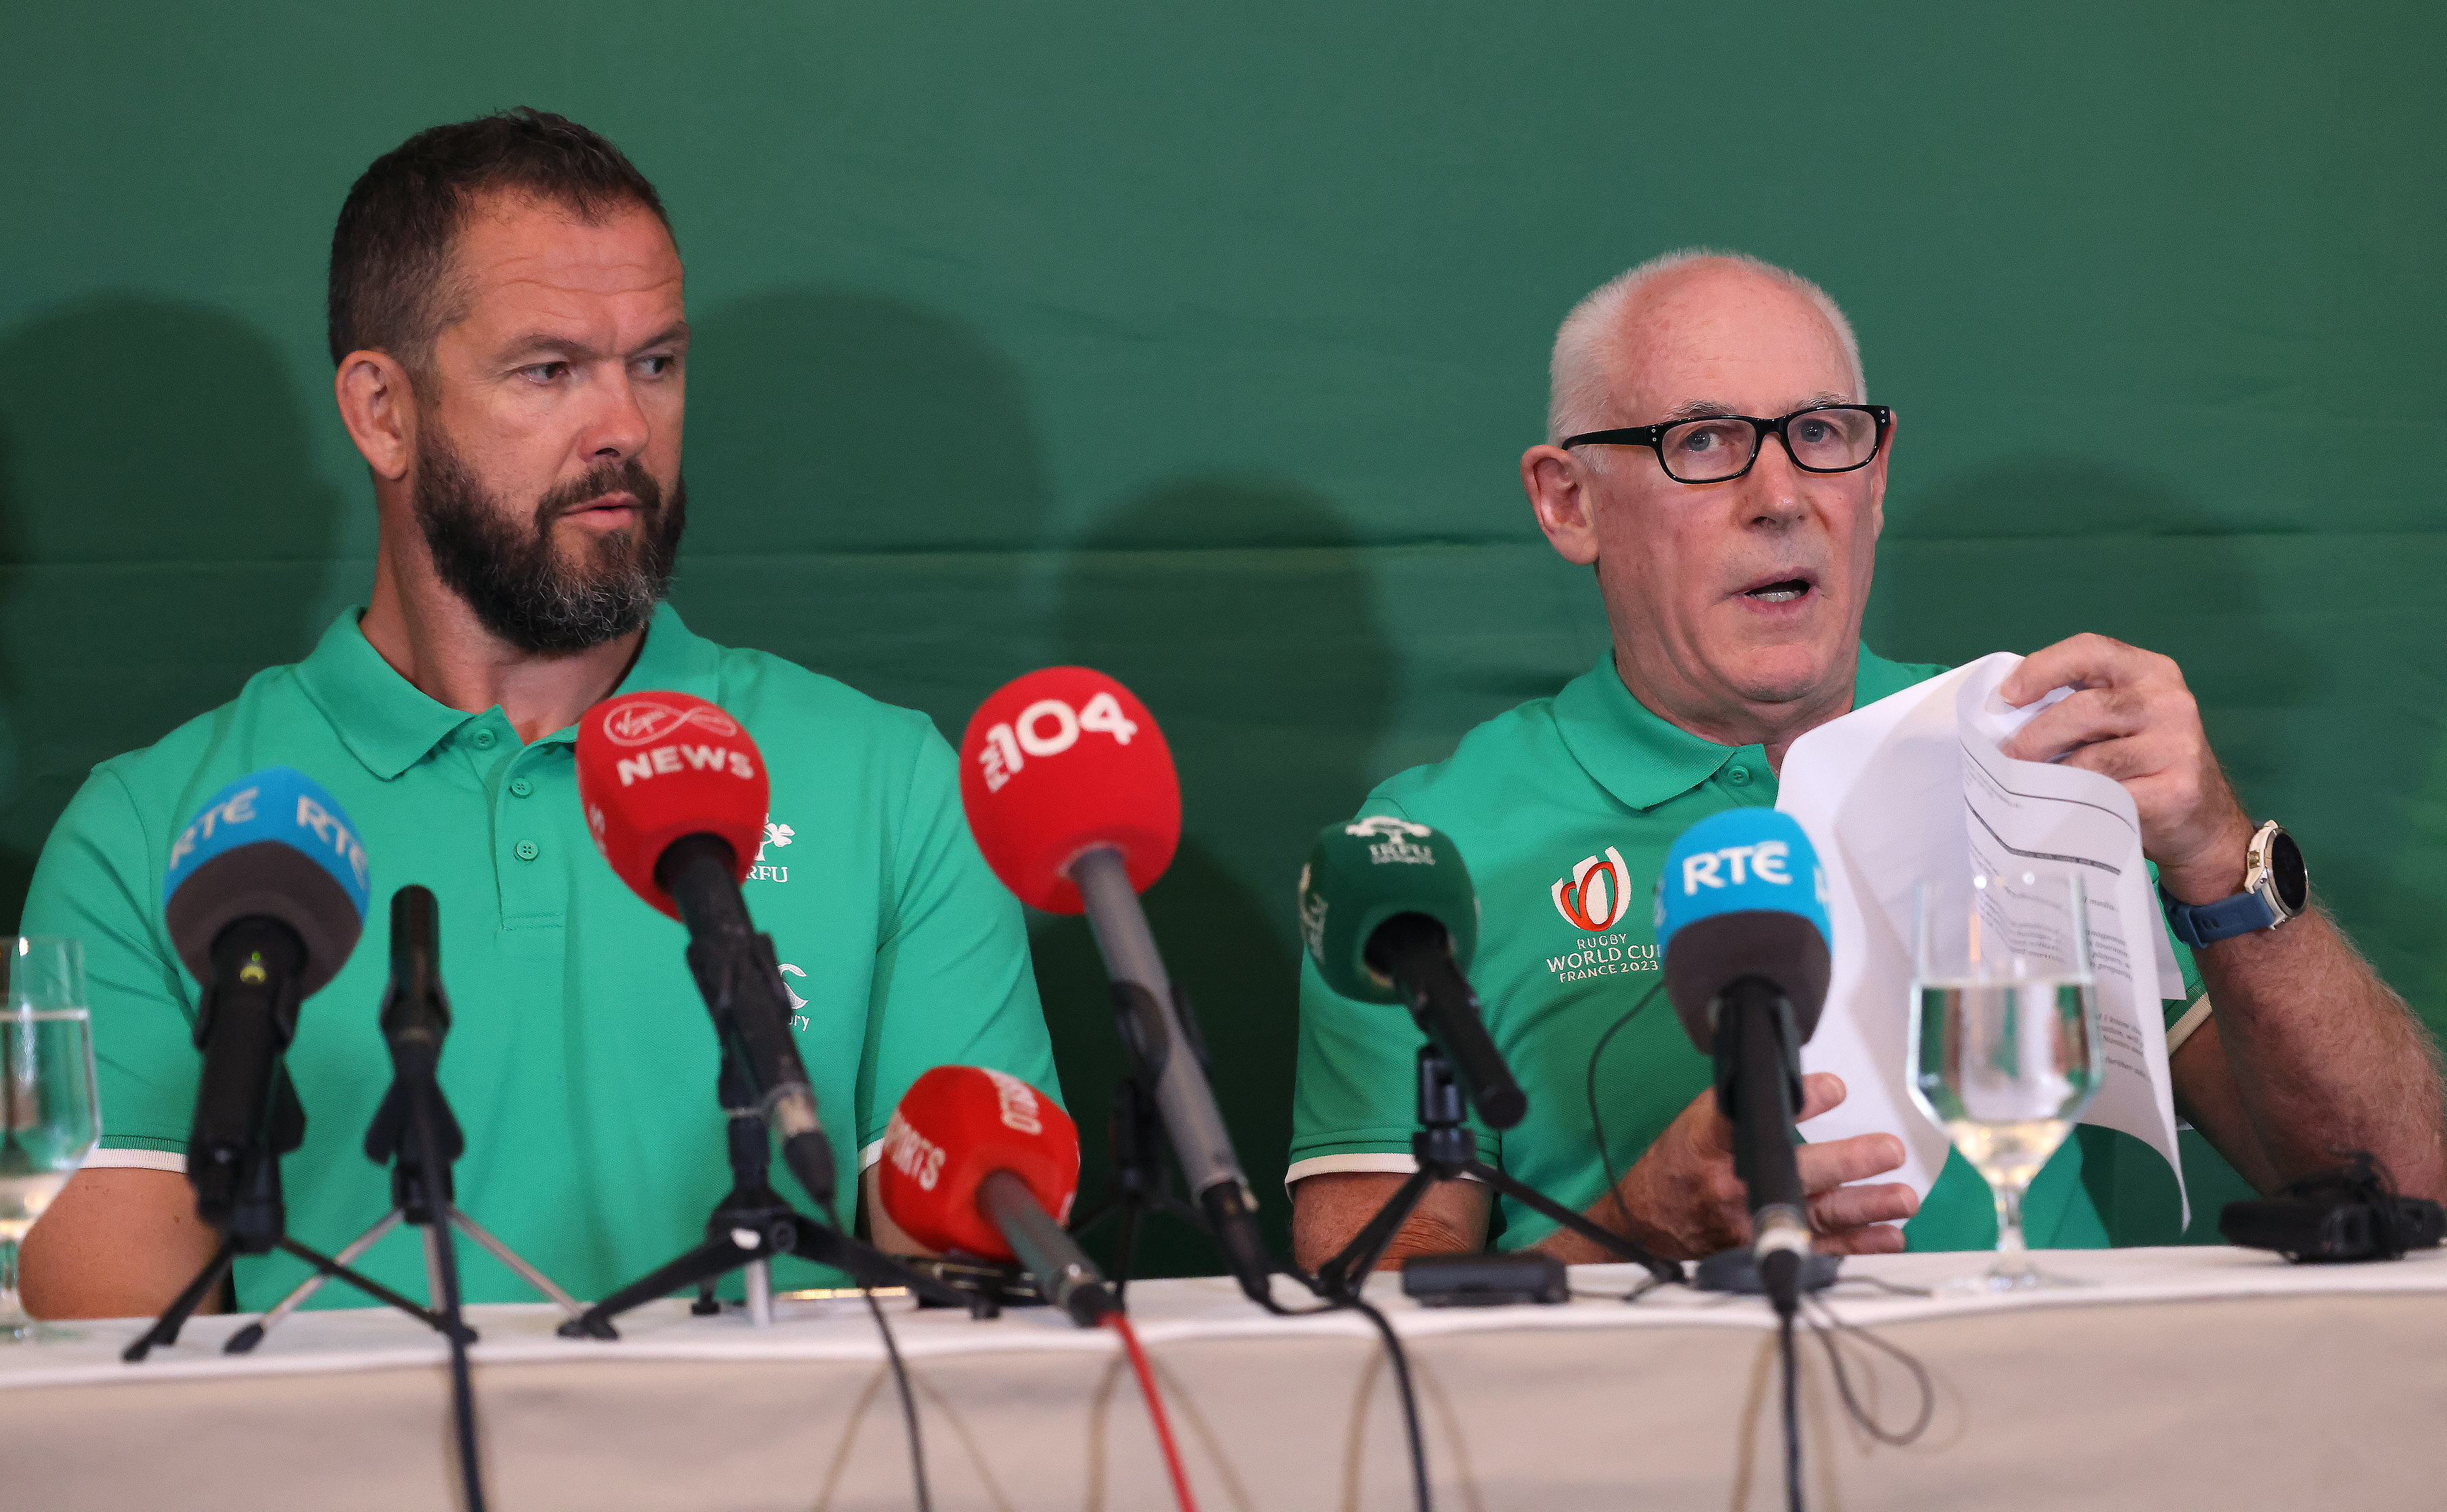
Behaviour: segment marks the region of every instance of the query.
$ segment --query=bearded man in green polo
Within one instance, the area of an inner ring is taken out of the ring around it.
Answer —
[[[1749,1239],[1748,1217],[1710,1072],[1669,1011],[1635,1016],[1598,1063],[1597,1093],[1619,1182],[1611,1193],[1584,1088],[1599,1036],[1658,978],[1647,892],[1674,838],[1699,818],[1736,805],[1773,805],[1784,752],[1804,732],[1942,671],[1884,661],[1860,644],[1896,417],[1868,402],[1856,339],[1833,301],[1802,277],[1740,255],[1679,252],[1640,266],[1591,293],[1565,319],[1554,347],[1548,440],[1524,453],[1521,476],[1542,531],[1566,560],[1593,567],[1612,632],[1610,654],[1583,677],[1470,731],[1449,760],[1393,777],[1358,811],[1430,823],[1458,842],[1479,890],[1483,923],[1472,973],[1493,1035],[1529,1096],[1529,1116],[1501,1135],[1479,1131],[1480,1158],[1669,1257],[1696,1257]],[[2248,859],[2262,838],[2227,784],[2174,662],[2097,635],[2078,635],[2030,655],[2001,689],[2018,706],[2067,685],[2077,690],[2021,728],[2005,754],[2101,771],[2132,793],[2161,884],[2187,922],[2184,998],[2166,1004],[2175,1106],[2244,1177],[2264,1189],[2332,1162],[2337,1145],[2373,1150],[2406,1191],[2447,1197],[2440,1088],[2421,1030],[2321,910],[2257,893],[2270,885]],[[1400,1014],[1336,996],[1305,961],[1291,1167],[1297,1257],[1312,1267],[1342,1247],[1410,1172],[1416,1037]],[[1879,1131],[1805,1145],[1799,1159],[1821,1249],[1863,1253],[1988,1243],[1988,1190],[1957,1158],[1922,1202],[1908,1185],[1876,1180],[1903,1163],[1902,1140]],[[1416,1253],[1535,1246],[1575,1262],[1614,1257],[1474,1182],[1437,1184],[1386,1256]],[[2082,1129],[2033,1184],[2023,1215],[2035,1247],[2112,1242],[2081,1179],[2081,1161],[2115,1159],[2113,1131]],[[1837,1077],[1809,1076],[1801,1129],[1846,1096]]]
[[[85,944],[106,1137],[25,1246],[26,1301],[43,1316],[158,1313],[213,1251],[181,1173],[199,1062],[191,1038],[199,992],[169,944],[160,896],[168,844],[202,800],[247,772],[285,763],[328,787],[357,824],[379,897],[413,881],[437,895],[454,1025],[441,1075],[468,1139],[456,1177],[460,1205],[572,1294],[598,1298],[692,1243],[729,1181],[715,1040],[684,961],[685,932],[629,893],[591,846],[575,790],[573,728],[585,709],[618,690],[676,690],[715,701],[740,719],[767,756],[772,813],[745,894],[795,1000],[793,1027],[841,1165],[882,1244],[910,1250],[862,1181],[902,1090],[939,1063],[977,1063],[1053,1089],[1054,1072],[1017,904],[989,873],[964,824],[954,754],[922,714],[885,707],[792,664],[697,638],[662,600],[687,508],[680,461],[689,338],[680,257],[655,190],[610,142],[563,118],[523,110],[423,132],[370,167],[343,206],[330,263],[330,337],[339,411],[372,477],[381,538],[369,607],[341,615],[305,662],[258,673],[234,702],[95,770],[46,844],[22,927]],[[389,1208],[388,1179],[357,1147],[391,1075],[376,1022],[388,954],[386,910],[377,906],[347,968],[306,1006],[288,1062],[310,1119],[305,1145],[285,1162],[291,1232],[331,1249]],[[281,1255],[238,1264],[241,1300],[263,1307],[305,1273]],[[419,1246],[392,1236],[358,1263],[395,1287],[421,1288]],[[531,1297],[506,1268],[471,1249],[463,1262],[471,1302]]]

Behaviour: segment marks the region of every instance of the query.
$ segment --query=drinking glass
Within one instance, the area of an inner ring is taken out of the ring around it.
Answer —
[[[99,1140],[101,1132],[96,1077],[79,944],[67,939],[0,936],[5,943],[6,995],[0,995],[0,1344],[74,1335],[38,1324],[24,1313],[17,1293],[17,1255],[20,1242]]]
[[[1995,1259],[1986,1274],[1960,1278],[1944,1288],[1949,1293],[1987,1295],[2080,1283],[2038,1272],[2024,1248],[2020,1205],[2030,1184],[2096,1093],[2104,1062],[2086,911],[2086,889],[2078,871],[1974,876],[1967,900],[1925,884],[1918,890],[1913,1012],[1908,1054],[1914,1098],[1990,1185],[1996,1205],[1999,1234]]]

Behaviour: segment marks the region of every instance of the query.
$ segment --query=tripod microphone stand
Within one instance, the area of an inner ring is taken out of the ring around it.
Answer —
[[[190,1163],[189,1181],[199,1186],[199,1211],[222,1236],[216,1252],[151,1328],[123,1352],[127,1363],[142,1362],[156,1346],[175,1345],[186,1321],[227,1276],[237,1257],[284,1252],[312,1265],[322,1278],[337,1278],[459,1341],[466,1332],[464,1324],[432,1312],[332,1257],[303,1245],[287,1236],[279,1160],[302,1144],[306,1118],[276,1046],[265,1046],[273,1059],[262,1113],[251,1122],[252,1135],[234,1162],[225,1201],[205,1202],[202,1181],[212,1181],[218,1198],[220,1171],[208,1175]]]
[[[757,1107],[727,1037],[717,1090],[729,1123],[726,1143],[733,1184],[709,1216],[704,1241],[564,1322],[558,1331],[563,1337],[618,1338],[611,1319],[642,1304],[692,1287],[699,1288],[698,1312],[711,1312],[711,1283],[733,1269],[745,1269],[750,1324],[761,1328],[772,1322],[769,1262],[778,1256],[793,1256],[847,1273],[863,1285],[903,1286],[913,1295],[984,1316],[993,1304],[981,1295],[965,1293],[910,1268],[863,1241],[797,1212],[771,1185],[768,1174],[772,1158],[766,1119]]]
[[[424,1228],[430,1297],[438,1299],[455,1289],[455,1257],[443,1237],[450,1229],[472,1239],[573,1318],[586,1307],[454,1204],[450,1166],[464,1150],[464,1134],[437,1084],[419,1088],[396,1079],[366,1137],[367,1154],[377,1163],[392,1164],[393,1209],[335,1255],[337,1264],[346,1266],[402,1223]],[[318,1271],[226,1343],[224,1352],[245,1353],[308,1300],[331,1276]],[[439,1149],[427,1158],[427,1140],[439,1141]],[[413,1141],[401,1136],[421,1126],[423,1131]],[[415,1115],[401,1111],[414,1106]]]
[[[1450,1062],[1433,1042],[1422,1047],[1417,1057],[1417,1102],[1420,1125],[1412,1140],[1416,1170],[1343,1250],[1319,1266],[1315,1276],[1318,1294],[1331,1298],[1353,1298],[1429,1188],[1437,1181],[1470,1177],[1596,1243],[1644,1266],[1660,1281],[1684,1279],[1680,1264],[1659,1257],[1628,1238],[1612,1233],[1476,1158],[1475,1135],[1463,1125],[1464,1098]]]

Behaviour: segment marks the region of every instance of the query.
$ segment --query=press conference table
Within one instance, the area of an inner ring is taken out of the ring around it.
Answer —
[[[1846,1418],[1821,1347],[1805,1338],[1802,1397],[1810,1503],[1816,1509],[1994,1506],[2113,1508],[2430,1506],[2447,1503],[2447,1253],[2392,1263],[2314,1269],[2234,1249],[2162,1249],[2042,1255],[2044,1266],[2095,1285],[2011,1300],[1896,1298],[1855,1281],[1831,1294],[1839,1315],[1918,1355],[1937,1382],[1934,1425],[1910,1447],[1879,1446]],[[784,1303],[777,1326],[753,1331],[736,1312],[700,1320],[670,1301],[625,1318],[618,1343],[561,1341],[547,1307],[480,1307],[475,1376],[496,1508],[793,1509],[908,1507],[912,1501],[901,1422],[874,1328],[858,1302]],[[439,1338],[387,1311],[301,1314],[242,1360],[217,1352],[238,1320],[204,1319],[142,1366],[117,1360],[137,1322],[81,1323],[81,1339],[0,1349],[0,1505],[18,1510],[451,1507],[445,1351]],[[1774,1337],[1763,1304],[1665,1289],[1625,1306],[1635,1270],[1578,1267],[1569,1306],[1419,1311],[1377,1278],[1416,1370],[1439,1508],[1774,1508],[1782,1498]],[[1135,1285],[1131,1309],[1158,1367],[1202,1509],[1404,1508],[1412,1504],[1400,1420],[1378,1338],[1350,1314],[1280,1320],[1252,1309],[1220,1279]],[[988,1322],[900,1305],[891,1314],[920,1399],[938,1508],[1160,1508],[1172,1504],[1146,1416],[1110,1332],[1075,1332],[1036,1309]],[[1856,1386],[1889,1422],[1907,1420],[1916,1398],[1900,1369],[1849,1346]],[[1940,1254],[1848,1260],[1845,1272],[1924,1288],[1979,1260]]]

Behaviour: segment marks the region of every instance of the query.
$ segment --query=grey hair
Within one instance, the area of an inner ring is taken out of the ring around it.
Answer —
[[[1866,402],[1866,382],[1857,339],[1843,311],[1816,283],[1791,271],[1743,253],[1694,246],[1662,254],[1617,275],[1580,300],[1561,323],[1551,355],[1547,443],[1558,445],[1565,437],[1603,425],[1614,385],[1607,361],[1607,348],[1624,306],[1650,283],[1669,273],[1697,262],[1717,261],[1735,264],[1771,278],[1805,297],[1828,321],[1840,339],[1850,369],[1853,402]]]

